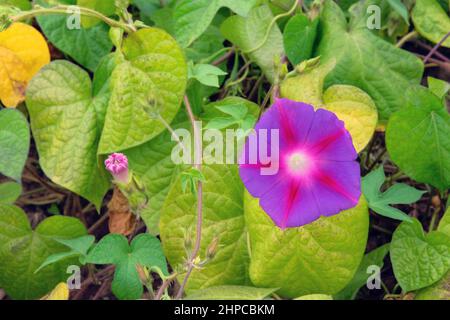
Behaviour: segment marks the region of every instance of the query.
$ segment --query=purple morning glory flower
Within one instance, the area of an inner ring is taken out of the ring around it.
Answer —
[[[316,110],[310,105],[285,99],[277,99],[274,105],[264,114],[256,125],[254,133],[248,137],[240,159],[240,176],[245,186],[252,196],[260,199],[260,204],[262,208],[280,228],[299,227],[310,223],[323,216],[332,216],[342,211],[356,206],[361,195],[360,172],[357,156],[350,134],[345,128],[344,123],[337,118],[335,114],[323,109]]]
[[[111,173],[116,181],[125,184],[129,183],[129,178],[128,159],[124,154],[120,153],[112,153],[105,161],[105,166],[107,170]]]

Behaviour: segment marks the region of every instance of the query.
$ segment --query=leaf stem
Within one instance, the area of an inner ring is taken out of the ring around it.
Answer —
[[[10,19],[14,22],[22,21],[42,15],[57,14],[64,14],[68,15],[72,14],[73,6],[61,5],[54,6],[56,7],[46,8],[38,7],[34,9],[27,11],[22,12],[14,16]],[[96,18],[104,22],[110,26],[124,29],[126,32],[131,33],[136,31],[135,26],[129,23],[124,23],[110,18],[94,10],[84,7],[76,6],[76,8],[80,10],[80,14],[84,16]]]
[[[197,216],[196,239],[194,249],[188,259],[187,266],[187,271],[182,283],[177,294],[176,295],[176,299],[181,299],[184,292],[184,289],[190,276],[191,275],[195,265],[195,260],[200,250],[202,233],[202,226],[203,214],[202,210],[203,206],[203,183],[199,179],[198,183],[197,194]],[[194,133],[195,147],[194,166],[197,170],[201,171],[202,163],[202,148],[201,133],[198,126],[193,113],[191,105],[187,96],[184,97],[184,102]]]
[[[411,31],[413,32],[410,32],[400,39],[396,45],[397,48],[401,48],[404,44],[414,39],[418,36],[418,33],[415,31]]]

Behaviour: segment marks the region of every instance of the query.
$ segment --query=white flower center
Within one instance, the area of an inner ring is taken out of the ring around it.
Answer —
[[[295,152],[288,157],[288,159],[287,163],[290,170],[295,173],[304,173],[309,166],[310,162],[308,156],[301,152]]]

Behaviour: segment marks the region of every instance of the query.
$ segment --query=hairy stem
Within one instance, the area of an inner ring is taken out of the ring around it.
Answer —
[[[200,250],[202,231],[202,224],[203,214],[202,210],[203,204],[203,185],[201,181],[198,181],[197,196],[197,215],[196,238],[194,249],[188,259],[187,266],[187,271],[184,279],[182,283],[176,296],[176,299],[181,299],[184,289],[191,274],[194,268],[195,260],[198,255]],[[184,102],[194,133],[195,146],[194,167],[200,171],[202,166],[202,148],[201,133],[195,119],[189,100],[187,96],[184,97]]]

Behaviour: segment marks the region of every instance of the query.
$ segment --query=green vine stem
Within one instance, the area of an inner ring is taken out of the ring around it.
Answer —
[[[28,11],[24,11],[16,15],[11,17],[11,22],[17,22],[30,19],[37,16],[53,14],[64,14],[71,15],[74,6],[58,5],[50,8],[44,8],[36,5],[34,9]],[[126,23],[112,19],[94,10],[83,7],[76,6],[76,8],[80,10],[80,14],[87,17],[97,18],[112,27],[121,28],[125,30],[126,32],[131,33],[136,31],[136,27],[130,23]]]
[[[266,31],[264,38],[261,43],[260,43],[255,47],[251,49],[244,52],[244,53],[248,54],[258,50],[262,48],[264,46],[268,39],[271,31],[277,21],[282,18],[287,17],[293,14],[299,5],[300,4],[300,8],[301,8],[301,4],[297,1],[294,1],[294,3],[289,11],[278,15],[273,18],[270,23],[269,26]]]

